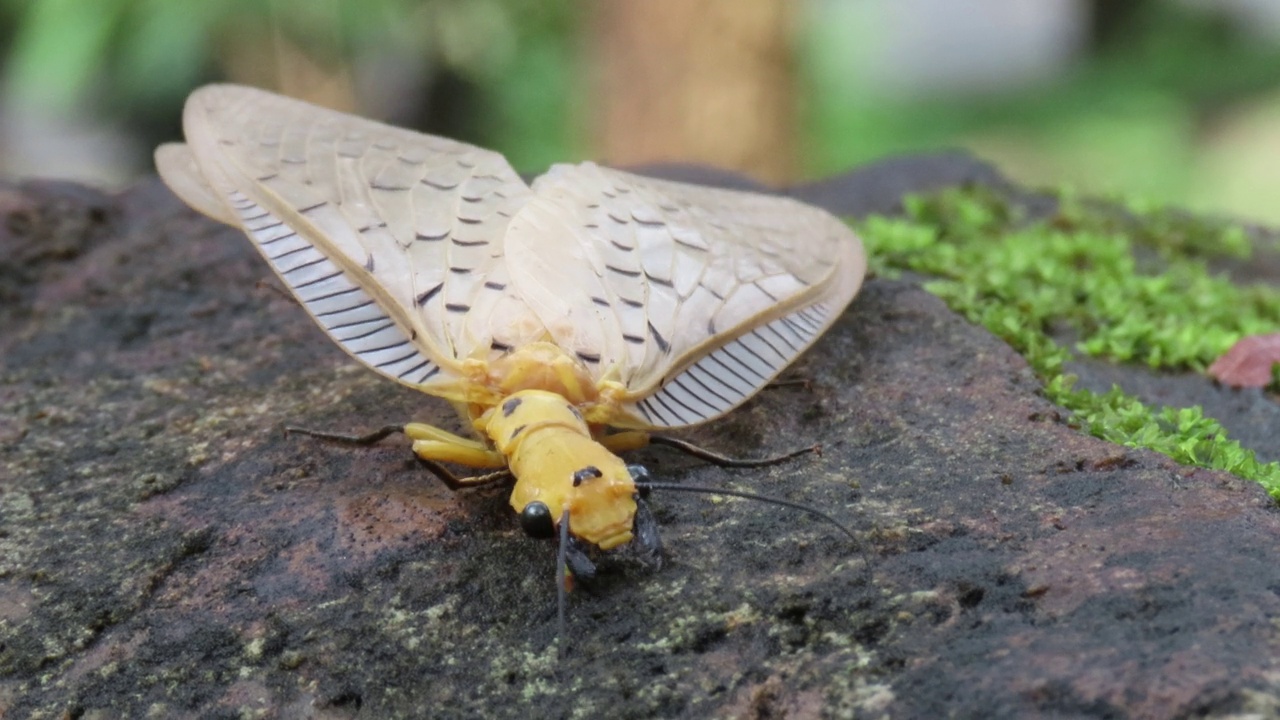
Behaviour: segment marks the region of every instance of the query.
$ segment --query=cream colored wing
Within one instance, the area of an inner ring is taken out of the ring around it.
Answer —
[[[532,184],[538,198],[523,209],[506,242],[517,287],[559,345],[586,362],[598,378],[614,375],[628,388],[627,416],[614,424],[633,427],[678,427],[702,422],[728,412],[762,388],[820,336],[835,320],[858,291],[867,267],[861,241],[845,224],[824,211],[790,199],[651,179],[588,164],[555,166]],[[537,247],[554,235],[557,252],[539,263]],[[528,258],[520,267],[514,261],[517,256]]]
[[[522,303],[507,291],[502,241],[510,219],[533,195],[500,154],[450,140],[411,132],[246,87],[213,85],[191,94],[183,114],[187,145],[166,145],[157,150],[156,161],[162,178],[183,200],[210,216],[244,229],[281,279],[328,334],[354,357],[397,381],[429,391],[457,380],[460,359],[489,355],[491,346],[513,346],[536,339],[543,331]],[[494,327],[507,334],[494,338]]]

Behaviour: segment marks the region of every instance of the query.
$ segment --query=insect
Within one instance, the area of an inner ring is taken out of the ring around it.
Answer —
[[[650,431],[700,424],[729,412],[765,386],[833,323],[858,291],[866,269],[862,244],[846,225],[825,212],[790,199],[655,180],[587,163],[553,166],[529,185],[495,152],[370,121],[247,87],[213,84],[192,93],[182,116],[186,142],[162,145],[155,162],[165,183],[192,208],[243,231],[315,322],[352,357],[392,380],[450,401],[478,437],[469,439],[420,422],[391,427],[358,440],[375,441],[396,430],[411,438],[413,452],[455,489],[514,475],[511,504],[533,537],[561,537],[559,572],[589,576],[593,568],[581,546],[612,549],[634,540],[652,550],[658,547],[656,530],[638,497],[637,471],[617,455],[658,439]],[[498,471],[469,478],[455,478],[440,462]],[[666,438],[666,442],[716,460],[724,459]]]

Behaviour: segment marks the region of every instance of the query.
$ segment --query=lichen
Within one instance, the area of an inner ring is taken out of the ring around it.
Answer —
[[[1063,369],[1073,352],[1117,362],[1140,363],[1160,370],[1200,372],[1244,335],[1275,331],[1280,325],[1280,293],[1270,287],[1241,285],[1208,269],[1210,260],[1248,258],[1252,247],[1242,227],[1161,208],[1084,202],[1067,190],[1057,193],[1055,212],[1031,220],[996,190],[970,187],[906,199],[902,217],[871,216],[858,224],[875,272],[886,276],[909,272],[930,276],[923,286],[973,322],[982,325],[1022,353],[1042,381],[1046,397],[1071,412],[1073,424],[1095,436],[1123,445],[1157,450],[1183,464],[1223,470],[1261,483],[1273,497],[1280,499],[1280,463],[1261,463],[1199,408],[1151,407],[1114,386],[1107,394],[1074,388],[1076,378]]]

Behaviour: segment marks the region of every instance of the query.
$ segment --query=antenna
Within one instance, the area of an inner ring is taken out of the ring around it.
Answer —
[[[783,499],[749,492],[730,489],[699,486],[693,486],[674,483],[638,481],[634,484],[640,491],[659,490],[668,490],[730,496],[759,501],[803,511],[816,516],[827,521],[857,543],[859,538],[850,529],[830,515],[814,507],[807,505]]]
[[[569,542],[569,524],[570,514],[567,506],[562,515],[560,524],[559,541],[556,565],[558,594],[558,628],[557,659],[563,659],[567,642],[566,625],[566,607],[567,601],[565,583]]]

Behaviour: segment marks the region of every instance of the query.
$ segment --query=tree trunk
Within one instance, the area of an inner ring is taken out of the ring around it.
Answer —
[[[794,74],[791,47],[793,5],[781,0],[615,0],[597,5],[592,41],[594,105],[595,154],[613,165],[676,161],[702,162],[749,174],[776,184],[792,178],[795,165]]]

